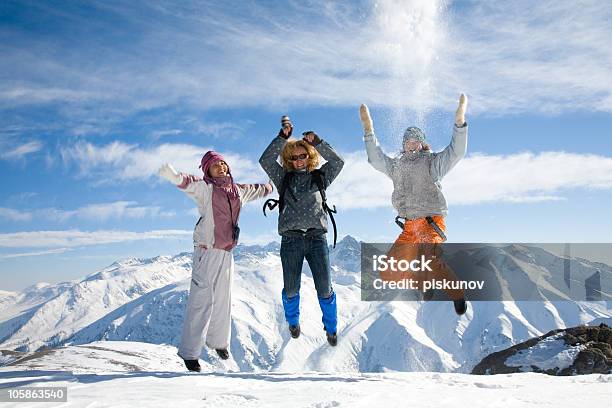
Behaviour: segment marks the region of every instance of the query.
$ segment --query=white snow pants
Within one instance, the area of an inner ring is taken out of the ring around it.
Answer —
[[[183,360],[194,360],[199,358],[204,342],[208,347],[216,349],[228,349],[231,331],[231,289],[234,266],[234,261],[232,252],[216,249],[206,249],[195,246],[194,251],[191,284],[178,354]]]

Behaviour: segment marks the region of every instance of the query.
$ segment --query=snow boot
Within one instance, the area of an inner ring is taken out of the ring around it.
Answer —
[[[433,289],[428,289],[424,292],[423,293],[423,300],[426,301],[430,301],[433,297],[435,293],[435,290]]]
[[[229,353],[227,349],[215,349],[215,350],[218,355],[222,360],[226,360],[229,359]]]
[[[295,326],[299,325],[299,317],[300,313],[299,309],[300,305],[300,297],[299,293],[292,297],[288,297],[283,288],[282,293],[282,299],[285,317],[286,320],[289,326]]]
[[[337,329],[337,311],[336,296],[335,292],[332,292],[330,297],[326,298],[318,297],[319,302],[322,313],[322,320],[323,326],[325,331],[329,333],[336,333]]]
[[[299,324],[295,325],[290,325],[289,328],[290,333],[292,338],[297,339],[300,335],[301,331],[300,326]]]
[[[337,334],[335,333],[332,334],[328,332],[326,332],[327,340],[330,345],[335,347],[337,344]]]
[[[458,315],[463,315],[467,310],[467,304],[464,298],[459,300],[455,300],[453,301],[455,310]]]
[[[198,360],[197,359],[195,360],[184,360],[185,365],[188,370],[190,371],[199,372],[201,371],[201,367],[199,364]]]

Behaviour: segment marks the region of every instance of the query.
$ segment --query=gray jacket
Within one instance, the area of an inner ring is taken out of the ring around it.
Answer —
[[[327,233],[327,216],[322,207],[322,198],[316,185],[312,180],[312,175],[306,171],[296,171],[286,192],[283,211],[279,213],[278,232],[281,236],[291,230],[315,229]],[[276,187],[279,192],[286,172],[277,160],[287,141],[280,137],[275,137],[260,157],[259,162]],[[327,162],[321,166],[320,170],[324,175],[325,187],[329,186],[340,172],[344,164],[343,160],[326,141],[322,141],[315,148]],[[289,192],[290,188],[294,195]]]
[[[384,154],[373,132],[364,134],[364,139],[369,163],[376,169],[390,177],[393,182],[394,190],[392,196],[392,205],[397,211],[399,216],[409,219],[413,219],[436,215],[446,216],[448,211],[446,201],[441,189],[440,181],[465,155],[467,148],[467,124],[462,127],[454,126],[451,143],[442,152],[434,153],[427,151],[423,151],[416,153],[405,152],[394,159]]]

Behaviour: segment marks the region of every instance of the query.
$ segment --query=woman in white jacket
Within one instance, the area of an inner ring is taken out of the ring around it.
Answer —
[[[198,207],[200,218],[196,224],[193,235],[194,247],[191,285],[178,354],[185,362],[186,367],[191,371],[200,371],[199,358],[204,342],[209,347],[215,349],[220,358],[229,359],[228,349],[231,331],[231,286],[234,264],[232,249],[237,245],[239,233],[238,221],[241,208],[244,203],[266,196],[272,192],[272,184],[235,184],[229,166],[219,153],[209,150],[201,160],[203,179],[176,172],[170,164],[164,164],[158,174],[173,183],[195,201]]]

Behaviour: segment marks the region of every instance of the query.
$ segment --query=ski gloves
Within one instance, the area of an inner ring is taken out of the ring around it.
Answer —
[[[167,164],[162,165],[158,171],[159,176],[163,177],[170,182],[176,185],[180,185],[183,181],[183,176],[176,171],[171,165],[166,163]]]
[[[313,131],[305,131],[307,132],[303,132],[303,140],[313,146],[317,146],[321,142],[321,138]]]
[[[467,97],[466,95],[462,93],[459,100],[459,104],[457,110],[455,114],[455,125],[459,127],[463,127],[465,124],[465,115],[467,107]]]
[[[287,140],[292,134],[293,130],[293,126],[291,121],[289,117],[285,115],[281,120],[281,124],[282,126],[277,136]],[[312,145],[312,146],[316,146],[321,143],[321,138],[313,131],[307,131],[302,134],[303,136],[303,140]]]
[[[282,126],[278,134],[278,136],[286,140],[291,136],[293,130],[293,126],[291,121],[289,117],[285,115],[281,119],[281,124]]]
[[[373,125],[371,117],[368,108],[365,104],[361,104],[360,109],[360,117],[365,133],[372,133],[373,131]]]

